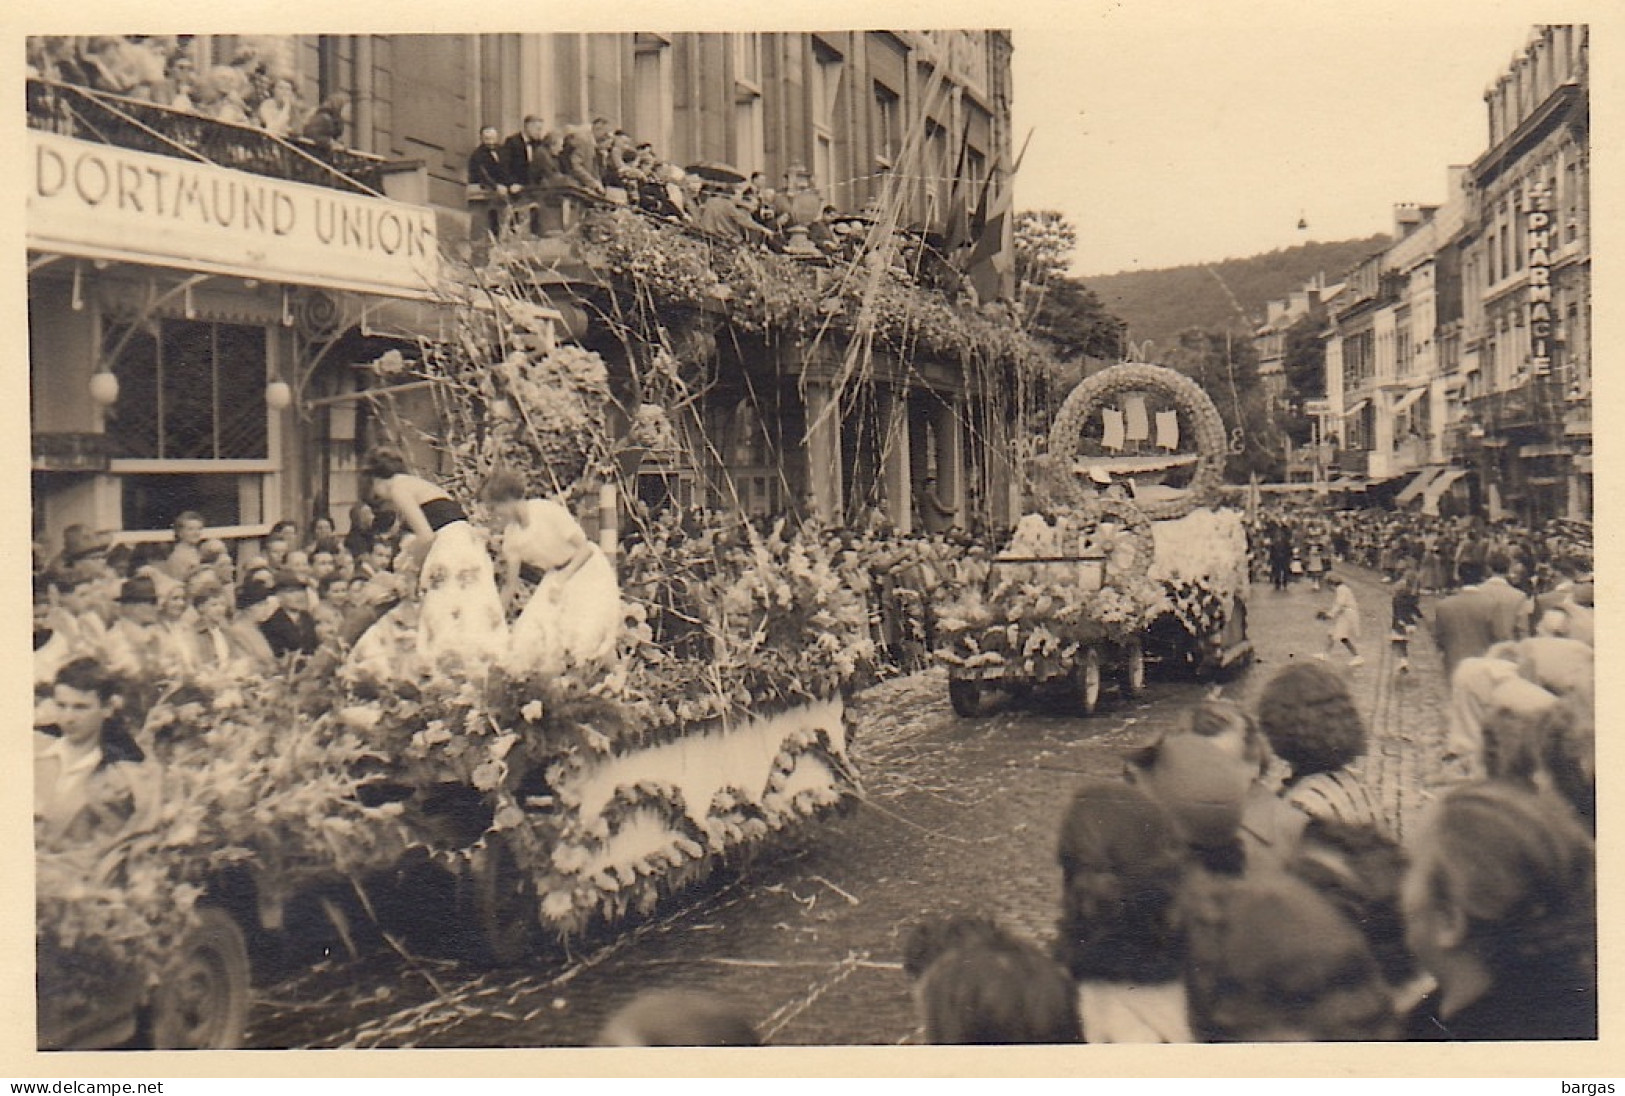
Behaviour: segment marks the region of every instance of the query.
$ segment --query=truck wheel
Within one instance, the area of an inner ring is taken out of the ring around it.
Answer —
[[[949,698],[954,712],[961,717],[970,718],[980,715],[981,693],[979,682],[972,680],[950,679],[949,684]]]
[[[163,976],[152,1004],[152,1042],[155,1049],[239,1049],[246,1025],[250,984],[250,969],[244,937],[237,923],[221,909],[211,907],[200,910],[198,926],[182,940],[179,955]]]
[[[1138,639],[1128,645],[1125,652],[1125,659],[1122,677],[1122,690],[1127,697],[1139,697],[1144,693],[1146,684],[1146,665],[1143,647]]]
[[[1081,652],[1074,672],[1078,703],[1082,714],[1086,716],[1094,715],[1098,706],[1101,689],[1101,671],[1099,649],[1091,645]]]

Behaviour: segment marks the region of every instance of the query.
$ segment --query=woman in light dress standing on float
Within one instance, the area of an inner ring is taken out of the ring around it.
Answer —
[[[528,497],[521,477],[501,470],[488,479],[483,494],[498,527],[503,530],[504,596],[515,597],[522,571],[541,572],[538,585],[513,627],[506,668],[515,676],[556,676],[571,667],[600,666],[613,660],[622,614],[618,582],[611,561],[586,535],[569,510],[557,501]]]
[[[508,634],[490,555],[463,510],[442,487],[410,472],[400,451],[381,445],[368,452],[360,470],[371,481],[373,498],[390,506],[412,532],[412,551],[417,558],[421,599],[418,615],[416,650],[424,666],[434,666],[453,653],[468,670],[481,673],[500,660],[508,647]]]

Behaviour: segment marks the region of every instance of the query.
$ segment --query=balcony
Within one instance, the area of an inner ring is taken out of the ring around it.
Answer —
[[[382,196],[386,175],[415,167],[354,150],[324,147],[301,139],[283,139],[257,127],[221,121],[193,113],[58,82],[31,77],[27,82],[27,120],[30,128],[108,145],[230,168],[271,178],[320,186],[356,194]]]

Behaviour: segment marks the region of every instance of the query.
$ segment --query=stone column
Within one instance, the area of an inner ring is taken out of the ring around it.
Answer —
[[[966,480],[964,460],[963,425],[960,402],[957,398],[944,397],[936,406],[933,414],[934,430],[937,440],[937,462],[934,470],[937,478],[937,495],[940,501],[956,510],[954,525],[962,528],[968,525],[966,511]]]
[[[886,499],[886,509],[896,531],[905,533],[913,531],[913,481],[911,473],[911,451],[906,388],[895,386],[885,391],[885,435],[881,447],[882,476]]]
[[[831,390],[828,381],[806,379],[802,386],[805,404],[806,427],[807,477],[806,490],[812,499],[814,511],[821,521],[831,524],[839,522],[843,492],[840,440],[840,415],[837,409],[831,407]]]

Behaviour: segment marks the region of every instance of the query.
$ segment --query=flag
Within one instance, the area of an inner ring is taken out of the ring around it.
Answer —
[[[966,203],[960,192],[967,158],[970,129],[970,120],[967,113],[959,154],[953,174],[948,200],[944,229],[944,253],[950,255],[966,243],[972,233]]]
[[[990,207],[989,197],[996,170],[989,170],[971,227],[977,239],[965,260],[963,268],[979,299],[984,302],[1014,296],[1013,179],[1020,166],[1032,135],[1030,131],[1001,191]]]

